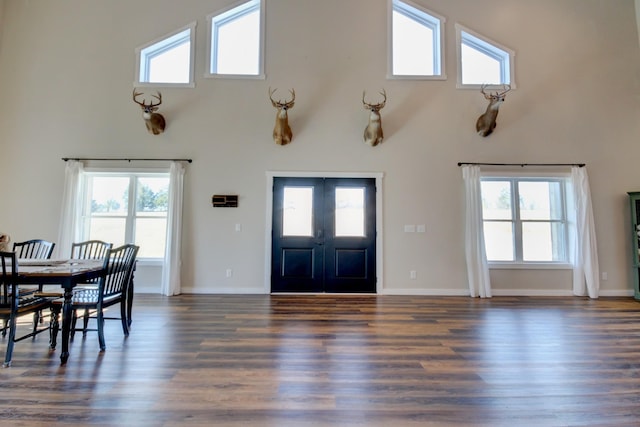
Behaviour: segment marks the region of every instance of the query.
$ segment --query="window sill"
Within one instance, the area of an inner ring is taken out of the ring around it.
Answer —
[[[162,267],[164,263],[164,259],[150,258],[138,258],[137,263],[138,266],[143,266]]]
[[[138,87],[161,88],[195,88],[195,82],[183,83],[156,82],[134,82],[134,87]]]
[[[386,77],[387,80],[421,80],[430,81],[428,80],[436,81],[440,81],[447,80],[446,74],[434,75],[400,75],[392,74],[388,73]]]
[[[489,262],[488,265],[490,270],[496,269],[494,270],[502,269],[507,270],[511,269],[518,270],[516,269],[537,270],[573,270],[573,265],[566,263],[511,263]]]
[[[257,74],[225,74],[205,73],[203,78],[212,79],[218,79],[241,80],[265,80],[267,76],[263,73]]]

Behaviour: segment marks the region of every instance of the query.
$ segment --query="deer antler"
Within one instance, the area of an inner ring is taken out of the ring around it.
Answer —
[[[162,96],[160,92],[157,92],[157,95],[152,95],[152,97],[156,98],[159,102],[155,104],[152,101],[150,104],[146,104],[146,98],[145,100],[144,98],[142,102],[139,102],[136,98],[141,95],[143,95],[142,91],[138,93],[134,87],[133,94],[133,101],[142,107],[146,109],[152,109],[157,107],[162,104]]]
[[[144,101],[143,99],[143,103],[139,102],[136,98],[144,93],[139,92],[138,93],[134,87],[133,92],[133,101],[139,105],[142,106],[146,106],[144,105]]]
[[[158,103],[156,104],[151,103],[150,106],[150,107],[154,107],[158,106],[162,104],[162,96],[160,92],[158,90],[157,95],[152,95],[152,97],[156,98],[158,101]]]
[[[272,96],[277,90],[277,88],[272,91],[270,87],[269,89],[269,96],[273,106],[276,108],[281,108],[286,110],[290,109],[294,106],[295,96],[295,90],[291,88],[290,92],[292,96],[291,100],[283,103],[281,100],[275,101]]]
[[[498,94],[498,96],[502,96],[504,95],[511,90],[511,85],[509,84],[505,84],[504,86],[503,84],[504,91]]]
[[[380,93],[383,97],[384,98],[382,102],[377,104],[372,104],[365,102],[365,91],[363,91],[363,94],[362,101],[365,108],[371,110],[375,110],[377,111],[381,109],[385,106],[386,102],[386,91],[383,89]]]
[[[481,92],[487,100],[488,99],[489,99],[497,97],[501,97],[511,90],[511,85],[507,84],[503,84],[504,91],[499,93],[496,90],[495,94],[488,94],[483,90],[486,88],[487,84],[483,84],[481,87]]]

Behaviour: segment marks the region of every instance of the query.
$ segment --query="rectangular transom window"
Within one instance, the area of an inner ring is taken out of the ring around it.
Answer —
[[[216,13],[208,16],[208,71],[206,75],[210,77],[221,76],[255,77],[263,77],[263,71],[264,15],[261,0],[250,0],[225,11]]]
[[[444,18],[437,15],[407,1],[395,0],[390,0],[390,35],[389,76],[398,78],[435,79],[444,79],[443,38]]]
[[[540,177],[482,177],[481,185],[485,247],[488,261],[502,263],[568,263],[568,239],[566,205],[566,179],[561,177],[544,178]]]

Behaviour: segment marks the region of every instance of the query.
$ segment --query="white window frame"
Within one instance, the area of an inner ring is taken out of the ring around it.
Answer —
[[[215,12],[207,16],[207,23],[208,27],[207,36],[207,56],[205,78],[259,79],[265,79],[264,63],[265,41],[265,11],[264,0],[243,0],[233,4],[226,8]],[[260,17],[259,20],[259,35],[260,39],[259,43],[258,74],[222,74],[212,71],[217,59],[215,54],[216,46],[214,39],[217,23],[214,21],[220,21],[221,25],[254,10],[258,8]]]
[[[388,0],[388,32],[388,42],[387,79],[412,80],[447,80],[445,69],[445,43],[444,30],[446,18],[408,0]],[[433,39],[433,51],[434,75],[412,75],[394,74],[393,69],[393,38],[394,34],[393,25],[393,12],[397,11],[416,20],[432,30],[434,35]]]
[[[135,49],[136,61],[136,65],[134,82],[134,86],[151,87],[195,87],[194,73],[195,55],[195,44],[196,22],[193,22],[177,30],[156,39]],[[189,67],[189,81],[185,83],[165,82],[149,82],[149,62],[153,57],[165,52],[185,42],[188,39],[190,44]]]
[[[502,173],[482,172],[481,181],[492,181],[507,180],[512,182],[511,206],[513,220],[504,220],[513,223],[515,261],[495,261],[487,260],[490,269],[572,269],[570,240],[572,232],[569,211],[573,205],[570,174],[562,172],[554,173]],[[522,259],[523,247],[521,231],[523,222],[531,222],[520,220],[519,204],[516,198],[517,190],[517,183],[522,181],[535,182],[557,182],[561,183],[562,199],[561,220],[539,221],[543,222],[560,222],[563,226],[563,240],[561,244],[564,250],[563,259],[556,261],[526,261]]]
[[[136,214],[136,208],[135,203],[137,192],[136,184],[138,177],[166,177],[168,181],[171,178],[168,171],[164,169],[146,169],[142,170],[138,169],[134,170],[128,169],[101,169],[85,169],[82,175],[81,192],[79,202],[81,207],[79,211],[79,216],[80,220],[78,229],[80,234],[79,239],[81,241],[89,239],[90,227],[90,219],[96,215],[91,215],[91,201],[89,197],[90,187],[89,182],[92,177],[126,177],[130,178],[129,186],[128,201],[128,211],[120,217],[126,217],[124,243],[133,243],[135,235],[134,225],[135,219],[141,216]],[[163,255],[159,257],[138,257],[138,260],[144,265],[163,265],[165,258],[166,246],[162,253]],[[132,177],[137,178],[132,181]]]
[[[510,85],[511,89],[516,89],[515,74],[515,52],[511,49],[500,44],[456,22],[455,27],[456,31],[457,65],[457,81],[456,86],[459,90],[460,88],[479,89],[482,87],[482,83],[463,84],[462,79],[463,68],[462,59],[462,45],[465,44],[475,49],[500,62],[501,83],[491,83],[486,86],[487,89],[505,90],[503,85]]]

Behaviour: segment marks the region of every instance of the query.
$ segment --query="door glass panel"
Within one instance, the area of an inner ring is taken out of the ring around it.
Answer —
[[[313,237],[313,232],[312,222],[313,218],[312,212],[313,204],[313,187],[288,187],[284,186],[283,209],[283,236],[304,236]]]
[[[355,188],[337,187],[335,190],[335,236],[364,237],[365,223],[364,201],[365,197],[364,188]]]

